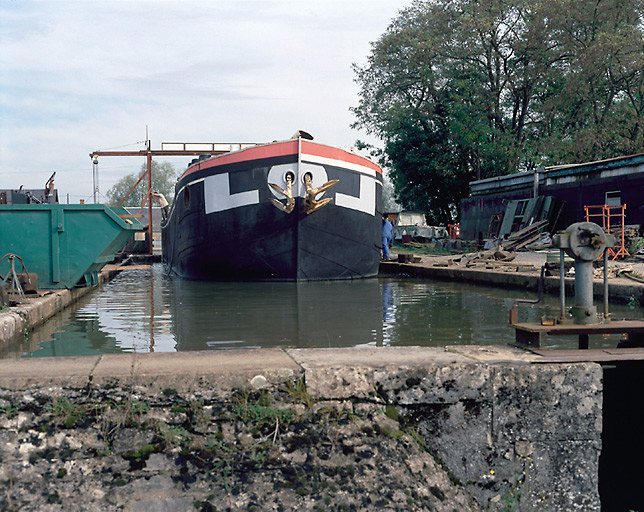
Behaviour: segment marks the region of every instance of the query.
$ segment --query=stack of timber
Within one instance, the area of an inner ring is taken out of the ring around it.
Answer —
[[[640,225],[624,225],[624,241],[626,246],[629,246],[632,242],[640,237]],[[618,241],[621,241],[622,231],[621,225],[610,228],[610,234],[614,235]]]
[[[502,242],[503,249],[507,251],[517,251],[534,242],[541,238],[543,230],[547,228],[549,221],[547,220],[541,220],[525,227],[515,232],[511,233],[507,240]]]

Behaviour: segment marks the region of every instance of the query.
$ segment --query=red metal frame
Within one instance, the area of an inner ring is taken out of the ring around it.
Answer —
[[[148,199],[152,190],[152,156],[197,156],[206,153],[213,155],[228,153],[230,150],[205,151],[201,148],[194,150],[189,150],[185,149],[179,150],[151,150],[151,140],[146,140],[146,149],[135,151],[95,151],[90,154],[90,158],[94,159],[100,156],[145,156],[147,163],[147,170],[141,176],[137,182],[130,190],[119,204],[120,207],[125,200],[132,192],[137,185],[147,176],[148,178],[148,188],[147,195]],[[148,206],[149,254],[153,254],[153,238],[152,201],[150,200]],[[173,143],[176,144],[184,144],[184,148],[191,143]],[[140,214],[143,208],[143,206],[139,212]]]
[[[616,251],[615,248],[608,248],[608,254],[614,261],[618,256],[623,258],[631,256],[625,247],[625,216],[626,204],[613,206],[604,204],[605,205],[594,205],[584,206],[587,222],[591,222],[591,217],[601,217],[601,226],[606,233],[610,233],[611,224],[615,227],[620,229],[620,237]],[[614,212],[615,209],[619,211]]]
[[[456,239],[460,238],[460,224],[448,224],[448,228],[449,236],[450,239]]]

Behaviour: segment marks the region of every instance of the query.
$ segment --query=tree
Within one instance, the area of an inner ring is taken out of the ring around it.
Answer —
[[[169,203],[172,203],[177,172],[173,165],[167,161],[160,163],[152,160],[152,185],[153,191],[162,193],[167,199]],[[117,205],[137,181],[147,171],[147,163],[142,164],[140,172],[130,174],[121,179],[111,187],[107,193],[108,205]],[[126,198],[125,205],[131,205],[140,206],[143,198],[147,194],[148,182],[147,177],[141,181],[130,195]]]
[[[644,64],[643,9],[640,0],[598,0],[587,2],[572,0],[420,0],[401,12],[375,44],[364,67],[353,65],[361,95],[358,106],[352,109],[356,117],[355,127],[365,129],[385,142],[381,163],[390,168],[398,202],[405,208],[424,209],[430,222],[453,222],[461,198],[468,194],[468,181],[556,164],[605,158],[644,150],[642,127],[644,108],[643,68]]]
[[[386,172],[383,176],[383,189],[382,193],[383,207],[383,212],[396,212],[400,211],[400,207],[396,202],[394,185],[387,175]]]

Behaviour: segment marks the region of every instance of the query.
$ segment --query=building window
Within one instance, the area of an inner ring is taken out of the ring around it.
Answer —
[[[605,204],[608,206],[619,206],[622,204],[621,201],[621,191],[609,191],[605,192]]]

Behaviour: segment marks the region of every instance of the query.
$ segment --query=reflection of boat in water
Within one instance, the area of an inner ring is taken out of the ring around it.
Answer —
[[[375,276],[379,266],[382,201],[382,173],[379,167],[369,160],[349,152],[312,142],[303,131],[294,139],[251,147],[196,161],[189,166],[177,183],[174,202],[167,221],[162,225],[164,261],[175,275],[190,279],[279,280],[290,281],[361,278]]]
[[[177,342],[176,351],[227,348],[276,347],[330,347],[353,346],[370,343],[379,345],[382,340],[382,301],[378,280],[290,283],[286,282],[260,283],[196,282],[170,279],[168,293],[173,334]]]

